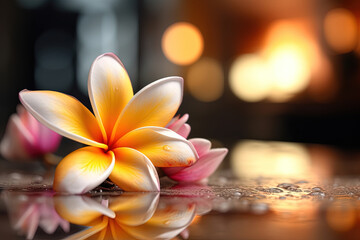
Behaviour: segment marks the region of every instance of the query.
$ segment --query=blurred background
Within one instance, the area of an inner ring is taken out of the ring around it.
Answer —
[[[0,2],[0,135],[4,132],[8,117],[14,112],[18,103],[18,92],[23,89],[46,89],[64,92],[75,96],[90,107],[87,95],[87,75],[92,62],[99,54],[111,51],[120,57],[129,73],[135,92],[152,81],[166,76],[179,75],[185,79],[184,101],[178,113],[190,113],[191,137],[208,137],[218,146],[232,147],[240,139],[269,140],[327,144],[350,148],[358,148],[360,143],[360,1],[304,0],[225,0],[221,1],[211,0],[174,0],[170,1],[130,0],[16,0]]]
[[[0,2],[0,138],[3,136],[9,116],[16,111],[16,106],[19,102],[18,92],[24,89],[36,90],[40,89],[55,90],[73,95],[90,108],[87,90],[88,71],[94,59],[102,53],[113,52],[122,60],[130,76],[135,91],[160,78],[175,75],[182,76],[185,80],[184,99],[178,114],[190,113],[191,137],[201,137],[210,139],[215,147],[228,147],[230,151],[222,167],[226,170],[230,166],[235,176],[254,178],[260,177],[311,179],[315,177],[323,179],[344,175],[360,176],[360,1],[350,0],[124,0],[13,0]],[[359,204],[355,203],[358,211],[346,206],[345,213],[331,210],[321,216],[336,233],[355,229],[347,239],[355,239],[359,234]],[[358,180],[347,193],[341,187],[346,184],[335,180],[332,186],[340,192],[360,199]],[[317,202],[313,201],[304,207],[294,208],[296,213],[317,216]],[[63,139],[59,155],[64,155],[79,147],[77,143]],[[3,176],[0,182],[23,180],[17,172]],[[277,213],[283,209],[292,207],[291,203],[279,200]],[[239,230],[238,226],[234,227],[236,233],[243,233],[256,228],[249,228],[247,214],[244,232]],[[294,226],[300,227],[299,236],[309,234],[309,228],[303,228],[295,221]],[[216,181],[224,185],[227,175],[223,173]],[[286,221],[279,223],[286,227],[293,215],[286,214]],[[8,169],[0,160],[0,173]],[[277,224],[267,229],[276,231]],[[316,222],[305,219],[305,223],[312,224]],[[215,220],[216,226],[229,226],[219,224]]]

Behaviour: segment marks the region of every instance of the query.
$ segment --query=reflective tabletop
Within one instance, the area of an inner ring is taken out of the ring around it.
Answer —
[[[320,145],[308,145],[278,142],[242,141],[230,148],[230,154],[221,167],[208,181],[197,183],[176,183],[164,177],[161,181],[161,192],[140,193],[124,192],[107,182],[85,195],[59,195],[51,190],[52,173],[48,171],[33,173],[26,166],[21,170],[13,168],[8,162],[2,161],[0,180],[1,194],[1,204],[0,227],[2,239],[230,239],[360,239],[360,151],[346,150]]]

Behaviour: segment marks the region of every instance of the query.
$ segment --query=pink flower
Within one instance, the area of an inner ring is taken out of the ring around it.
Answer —
[[[173,167],[161,168],[167,176],[172,179],[179,182],[190,182],[199,181],[208,177],[213,174],[223,160],[226,155],[228,151],[226,148],[219,148],[211,149],[211,142],[205,139],[201,138],[194,138],[188,140],[193,144],[199,156],[199,160],[192,165],[187,167]],[[186,122],[190,116],[187,113],[180,118],[179,115],[171,120],[167,127],[185,138],[187,138],[190,132],[191,128]]]
[[[53,234],[59,227],[65,232],[69,232],[70,228],[70,224],[59,216],[54,207],[53,198],[52,193],[45,192],[36,194],[37,195],[6,191],[1,194],[4,200],[8,211],[12,228],[20,235],[25,235],[27,239],[33,239],[38,228],[40,228],[48,234]]]
[[[3,156],[8,159],[28,159],[38,157],[53,152],[58,148],[61,138],[61,136],[41,124],[22,106],[18,104],[17,109],[17,113],[10,116],[4,136],[0,144],[0,151]]]

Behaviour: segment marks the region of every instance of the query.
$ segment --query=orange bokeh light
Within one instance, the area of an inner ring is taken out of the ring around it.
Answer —
[[[255,102],[260,101],[267,97],[271,89],[272,80],[270,75],[269,70],[264,60],[259,56],[255,54],[247,54],[239,57],[234,61],[231,67],[229,75],[229,83],[232,90],[236,96],[248,102]]]
[[[346,9],[342,8],[338,8],[330,11],[326,14],[324,21],[324,33],[326,41],[333,50],[338,53],[344,53],[349,52],[355,49],[357,45],[358,39],[358,28],[357,21],[353,13]]]
[[[193,96],[197,99],[204,102],[209,102],[214,101],[218,99],[222,96],[224,89],[224,76],[222,68],[219,62],[214,59],[208,58],[203,58],[196,63],[190,67],[187,75],[186,82],[187,88],[191,94]]]
[[[273,101],[284,101],[295,94],[305,89],[308,85],[310,79],[312,68],[317,58],[317,50],[309,33],[306,22],[301,20],[284,20],[280,21],[274,22],[270,28],[266,40],[265,47],[262,52],[265,59],[266,59],[273,74],[273,87],[269,97]]]
[[[165,56],[172,62],[179,65],[188,65],[198,60],[202,53],[203,52],[204,44],[203,38],[201,33],[197,27],[189,23],[184,22],[180,22],[174,24],[167,28],[163,35],[162,40],[162,48]]]
[[[256,178],[260,176],[265,177],[294,177],[298,178],[309,177],[315,178],[311,168],[311,159],[306,149],[303,145],[295,143],[277,142],[272,142],[249,140],[245,140],[237,143],[232,151],[231,158],[231,168],[236,176],[242,178]]]
[[[321,51],[319,49],[309,23],[307,19],[292,19],[276,21],[270,26],[264,42],[263,48],[257,53],[240,56],[231,66],[230,75],[230,86],[234,93],[240,98],[249,102],[254,102],[262,100],[266,98],[274,102],[284,102],[304,90],[309,86],[310,80],[319,70],[322,65]]]

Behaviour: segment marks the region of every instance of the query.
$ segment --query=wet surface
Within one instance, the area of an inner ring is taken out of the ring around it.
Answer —
[[[99,187],[88,194],[80,196],[67,196],[57,195],[45,184],[29,188],[14,186],[10,189],[9,185],[3,188],[1,195],[4,209],[10,220],[2,218],[2,221],[9,221],[11,228],[5,230],[9,239],[77,239],[91,237],[109,239],[115,238],[122,239],[184,239],[357,239],[360,226],[360,178],[338,178],[331,182],[317,182],[301,179],[278,179],[262,178],[241,180],[234,178],[221,176],[227,173],[220,173],[220,177],[215,177],[205,184],[177,184],[165,179],[161,180],[163,187],[161,193],[127,193]],[[32,182],[35,176],[27,176]]]
[[[258,176],[259,168],[253,176],[250,168],[244,176],[239,175],[235,165],[224,167],[205,183],[178,184],[165,178],[161,180],[161,193],[125,193],[108,182],[85,195],[57,195],[51,189],[52,173],[46,171],[34,174],[25,171],[3,170],[0,176],[1,200],[1,213],[0,218],[2,239],[148,239],[359,239],[360,233],[360,175],[355,173],[354,169],[359,164],[355,161],[331,161],[332,169],[323,156],[321,161],[323,165],[319,164],[320,158],[316,155],[304,161],[290,167],[311,169],[304,174],[296,173],[290,175],[285,171],[268,173],[264,168],[262,176]],[[351,174],[342,173],[337,175],[336,169],[352,169]]]

